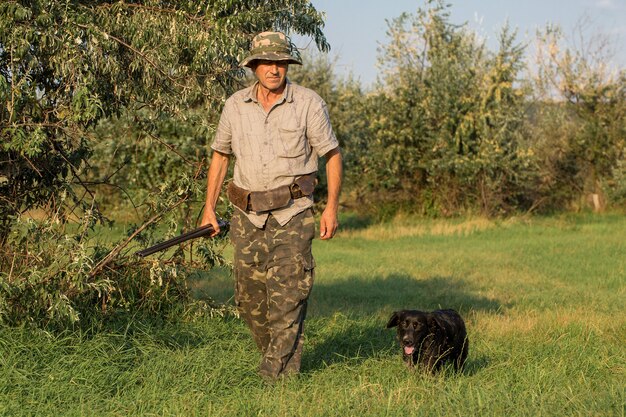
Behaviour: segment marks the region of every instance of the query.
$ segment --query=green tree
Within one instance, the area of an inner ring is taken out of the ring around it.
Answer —
[[[113,248],[90,242],[88,231],[101,219],[94,185],[92,167],[99,165],[99,173],[110,160],[93,160],[93,147],[102,140],[93,127],[112,116],[132,121],[134,131],[119,141],[140,137],[157,137],[164,125],[192,125],[194,142],[204,146],[225,98],[242,83],[243,71],[237,64],[247,51],[253,33],[270,29],[311,36],[321,50],[329,49],[322,32],[322,16],[305,0],[137,1],[133,2],[36,0],[30,1],[5,1],[0,4],[0,132],[0,165],[0,320],[12,321],[76,319],[77,308],[95,305],[129,307],[128,298],[117,295],[136,292],[138,305],[159,291],[153,291],[155,282],[166,288],[155,269],[137,287],[122,289],[122,277],[132,273],[119,256],[133,238],[147,239],[144,232],[169,215],[170,233],[189,221],[176,216],[189,215],[188,203],[201,193],[205,155],[188,146],[154,140],[149,146],[163,146],[163,153],[180,153],[191,165],[184,178],[151,167],[135,174],[158,172],[149,179],[160,185],[150,197],[140,226]],[[37,207],[46,211],[45,221],[29,222],[22,214]],[[136,147],[120,146],[124,163],[137,163]],[[79,233],[64,227],[72,217],[82,219]],[[181,273],[161,274],[177,282],[185,275]],[[167,158],[162,155],[149,162],[159,165]],[[61,241],[74,242],[78,245],[56,246]],[[36,246],[42,256],[34,256],[32,250]],[[80,267],[70,268],[70,262],[79,262]],[[128,277],[125,285],[134,285]]]
[[[380,61],[384,75],[379,87],[373,129],[375,133],[370,164],[377,167],[369,181],[378,192],[390,195],[390,201],[405,201],[404,206],[438,214],[454,214],[462,210],[476,210],[492,215],[519,208],[523,203],[521,196],[530,179],[519,175],[531,163],[529,154],[521,145],[520,126],[523,119],[524,93],[516,84],[523,65],[522,48],[514,43],[515,34],[505,27],[502,32],[499,52],[492,53],[466,28],[449,23],[449,6],[440,1],[430,1],[428,9],[419,9],[415,15],[405,14],[389,22],[389,43],[382,47]]]
[[[568,45],[559,28],[549,27],[538,34],[538,58],[535,82],[536,99],[542,106],[536,131],[536,144],[546,156],[544,188],[546,194],[565,195],[564,203],[575,203],[581,198],[587,199],[596,211],[605,208],[607,193],[611,194],[613,188],[624,187],[619,178],[620,166],[625,157],[624,152],[626,144],[626,72],[611,66],[610,54],[607,50],[608,42],[605,38],[596,37],[586,43],[583,28],[577,28],[584,44],[574,47]]]

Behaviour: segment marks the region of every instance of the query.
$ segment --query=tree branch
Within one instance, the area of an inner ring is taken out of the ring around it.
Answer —
[[[133,239],[150,225],[160,219],[163,215],[177,207],[187,200],[187,197],[183,197],[177,202],[154,216],[147,221],[123,242],[119,244],[104,258],[93,268],[89,275],[91,279],[104,269],[103,268],[119,255],[119,254]]]
[[[173,146],[167,143],[155,135],[150,132],[146,130],[144,130],[145,133],[153,139],[157,141],[166,147],[171,151],[177,155],[187,163],[190,165],[195,165],[193,162],[188,159],[174,148]]]
[[[119,38],[106,32],[101,29],[94,26],[90,26],[82,24],[76,23],[76,26],[88,30],[93,30],[98,32],[104,36],[112,39],[133,52],[135,54],[139,56],[164,77],[166,78],[174,84],[184,89],[189,89],[189,87],[179,83],[176,79],[172,77],[168,74],[158,65],[145,54],[131,45]]]

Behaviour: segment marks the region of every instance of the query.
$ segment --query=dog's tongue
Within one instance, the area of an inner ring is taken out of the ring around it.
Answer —
[[[412,355],[414,351],[414,347],[412,346],[405,346],[404,349],[405,354],[408,355]]]

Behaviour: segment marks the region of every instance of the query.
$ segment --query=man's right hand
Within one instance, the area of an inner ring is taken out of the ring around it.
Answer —
[[[214,210],[209,207],[205,207],[204,213],[199,227],[211,224],[214,230],[210,237],[213,237],[220,233],[220,227]]]

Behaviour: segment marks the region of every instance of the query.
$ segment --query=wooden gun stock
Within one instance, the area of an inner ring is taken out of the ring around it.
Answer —
[[[205,236],[209,236],[213,233],[214,229],[211,224],[202,226],[173,238],[136,252],[137,256],[144,257],[163,250],[175,245],[182,243],[188,240]],[[222,233],[228,229],[229,223],[223,220],[218,221]]]

